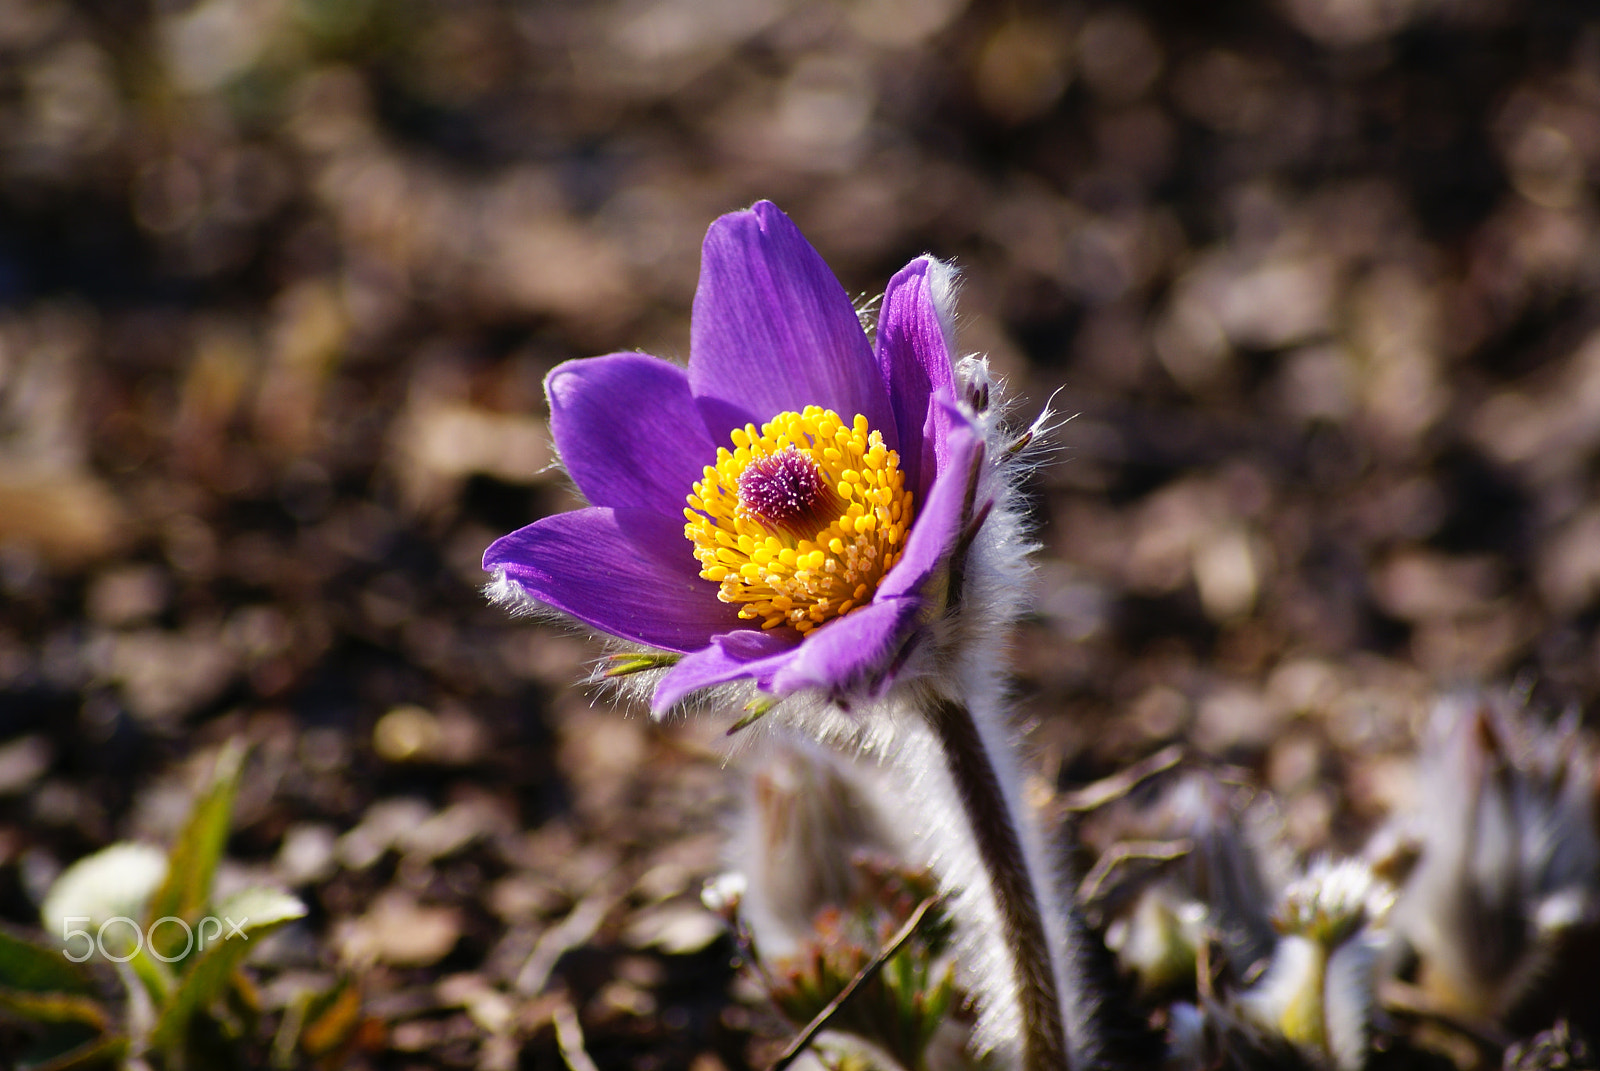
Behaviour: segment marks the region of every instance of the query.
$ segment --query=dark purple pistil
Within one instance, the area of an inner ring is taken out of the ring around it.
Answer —
[[[792,530],[819,529],[831,519],[825,516],[836,497],[819,468],[813,461],[791,446],[778,453],[753,460],[739,476],[739,498],[741,506],[771,528]]]

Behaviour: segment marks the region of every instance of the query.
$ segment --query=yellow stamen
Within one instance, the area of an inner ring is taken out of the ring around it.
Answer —
[[[900,557],[914,512],[897,456],[859,414],[847,425],[834,411],[808,405],[803,412],[781,412],[758,430],[752,424],[731,432],[734,451],[723,448],[687,497],[685,536],[693,542],[703,578],[719,583],[721,601],[742,604],[738,616],[770,628],[786,624],[804,633],[869,601],[884,576]]]

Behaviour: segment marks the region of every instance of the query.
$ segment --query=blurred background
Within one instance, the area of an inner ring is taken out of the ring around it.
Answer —
[[[298,891],[313,913],[268,963],[265,998],[357,965],[374,1028],[358,1060],[385,1067],[548,1065],[560,1008],[574,1011],[600,1067],[743,1068],[772,1026],[736,978],[720,924],[697,903],[734,789],[715,721],[661,727],[575,686],[597,646],[482,605],[480,553],[495,536],[578,502],[552,466],[540,380],[558,361],[628,348],[684,359],[701,236],[716,215],[770,197],[789,212],[853,293],[872,294],[910,257],[929,251],[963,268],[961,349],[989,353],[1026,423],[1053,393],[1069,421],[1032,488],[1041,540],[1039,603],[1014,645],[1019,692],[1043,784],[1074,786],[1175,741],[1253,770],[1278,793],[1298,848],[1351,847],[1413,791],[1411,751],[1427,698],[1441,684],[1509,684],[1558,709],[1600,699],[1600,14],[1582,0],[1239,0],[1224,3],[911,0],[0,0],[0,918],[31,925],[38,895],[66,863],[118,837],[170,838],[195,769],[231,734],[254,742],[229,858]]]

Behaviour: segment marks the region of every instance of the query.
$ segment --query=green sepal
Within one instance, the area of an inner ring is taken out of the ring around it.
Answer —
[[[753,724],[768,713],[779,703],[779,697],[762,693],[746,703],[745,708],[746,713],[726,731],[726,736],[731,736]]]
[[[681,659],[681,655],[669,652],[624,652],[606,656],[606,665],[599,669],[596,675],[597,679],[614,679],[652,670],[668,668],[674,665]]]

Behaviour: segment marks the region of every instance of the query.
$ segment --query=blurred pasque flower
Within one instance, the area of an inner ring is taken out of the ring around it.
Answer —
[[[892,278],[884,295],[874,343],[869,341],[848,296],[815,250],[777,206],[764,202],[714,221],[705,240],[686,369],[644,353],[620,353],[561,364],[546,379],[553,437],[567,470],[591,506],[540,520],[492,543],[484,557],[492,597],[545,604],[622,640],[675,654],[651,701],[658,714],[698,689],[746,678],[774,696],[815,689],[832,698],[875,693],[904,671],[927,627],[943,610],[959,546],[970,539],[978,471],[984,449],[976,413],[958,402],[948,320],[953,271],[931,258],[917,258]]]
[[[1362,861],[1322,859],[1314,862],[1283,890],[1273,922],[1281,935],[1258,977],[1245,988],[1230,987],[1219,994],[1208,993],[1202,978],[1200,1006],[1174,1005],[1170,1012],[1170,1068],[1296,1068],[1356,1071],[1366,1066],[1373,1049],[1377,961],[1386,942],[1384,926],[1394,901],[1394,891]]]
[[[1109,844],[1080,894],[1089,896],[1093,917],[1106,918],[1106,943],[1147,991],[1159,991],[1173,984],[1192,985],[1200,941],[1214,940],[1231,978],[1243,978],[1269,956],[1277,941],[1271,910],[1290,874],[1276,837],[1280,833],[1277,811],[1268,797],[1224,782],[1210,769],[1189,768],[1168,779],[1155,803],[1141,806],[1128,799],[1108,810],[1097,825],[1105,829],[1097,838]]]
[[[767,956],[790,956],[811,933],[819,911],[847,904],[862,892],[862,871],[856,861],[862,856],[901,858],[905,853],[892,834],[881,801],[893,791],[882,770],[873,763],[856,762],[797,735],[774,733],[748,761],[743,806],[730,843],[730,864],[743,875],[740,912],[760,950]]]
[[[933,873],[913,861],[891,822],[904,798],[877,764],[853,760],[781,731],[762,742],[749,772],[743,811],[729,854],[734,871],[715,885],[739,890],[735,911],[730,913],[748,939],[747,953],[762,965],[755,976],[777,1009],[799,1029],[825,1009],[891,942],[926,900],[933,899],[909,937],[829,1020],[827,1032],[817,1043],[823,1066],[963,1069],[987,1065],[970,1052],[972,1021],[970,1002],[955,982],[955,923]],[[873,1051],[890,1054],[894,1063],[870,1058]]]
[[[1394,901],[1394,891],[1362,860],[1316,860],[1285,891],[1274,922],[1283,934],[1261,979],[1237,997],[1237,1009],[1263,1029],[1277,1034],[1319,1060],[1343,1071],[1355,1071],[1365,1065],[1369,1053],[1374,1013],[1377,959],[1386,939],[1382,929]]]
[[[1596,824],[1597,762],[1594,742],[1570,719],[1545,727],[1503,693],[1465,692],[1441,699],[1430,716],[1419,766],[1419,805],[1411,822],[1421,856],[1404,889],[1395,924],[1420,959],[1418,983],[1441,1008],[1472,1020],[1504,1020],[1562,966],[1592,971],[1587,964],[1562,964],[1566,942],[1600,918],[1600,832]]]

